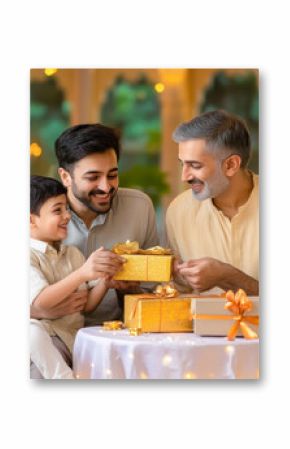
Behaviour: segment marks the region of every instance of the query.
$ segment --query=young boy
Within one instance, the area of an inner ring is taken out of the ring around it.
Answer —
[[[70,219],[70,213],[67,207],[66,188],[58,181],[54,179],[40,176],[31,176],[30,203],[30,227],[31,241],[30,302],[40,308],[48,305],[52,308],[78,289],[93,287],[89,290],[88,299],[84,311],[93,311],[108,290],[108,281],[118,270],[117,264],[107,265],[104,273],[104,265],[99,263],[101,259],[107,252],[102,247],[92,253],[86,262],[82,253],[75,247],[62,245],[60,241],[67,237],[67,226]],[[47,319],[30,319],[30,345],[31,359],[45,379],[74,379],[73,372],[53,342],[60,339],[66,346],[71,354],[76,333],[84,324],[84,318],[80,312],[76,312],[61,318],[51,320]],[[123,261],[119,258],[119,269]]]

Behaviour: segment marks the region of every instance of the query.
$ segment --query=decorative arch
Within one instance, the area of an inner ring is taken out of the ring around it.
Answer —
[[[259,173],[259,147],[258,143],[259,133],[259,97],[257,77],[254,71],[249,71],[244,73],[232,74],[228,74],[223,71],[218,71],[213,77],[211,82],[204,92],[203,98],[200,107],[200,112],[204,112],[216,109],[224,109],[242,117],[248,125],[251,137],[252,147],[252,156],[248,167],[256,173]]]

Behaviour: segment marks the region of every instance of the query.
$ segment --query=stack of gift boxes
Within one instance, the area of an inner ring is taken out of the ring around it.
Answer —
[[[132,331],[133,336],[145,332],[193,332],[201,336],[228,336],[229,339],[233,339],[237,336],[244,336],[248,338],[258,338],[259,297],[248,297],[242,289],[235,293],[230,291],[222,295],[181,295],[169,285],[159,285],[153,293],[134,294],[126,295],[124,301],[124,326]],[[154,247],[147,250],[140,250],[137,242],[127,242],[123,244],[117,244],[112,250],[127,260],[121,271],[114,278],[120,280],[159,282],[169,282],[171,278],[173,256],[170,250],[159,247]]]

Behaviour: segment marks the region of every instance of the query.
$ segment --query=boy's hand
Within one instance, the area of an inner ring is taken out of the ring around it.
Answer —
[[[106,250],[102,247],[92,253],[84,264],[81,268],[82,275],[86,281],[93,280],[99,278],[108,278],[113,276],[120,270],[125,259],[118,255]]]

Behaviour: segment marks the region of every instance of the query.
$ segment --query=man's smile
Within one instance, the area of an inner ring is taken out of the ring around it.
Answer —
[[[190,184],[191,188],[194,192],[198,193],[203,189],[204,185],[205,184],[201,181],[197,180],[191,180],[187,182]]]
[[[196,184],[191,184],[191,187],[193,191],[198,193],[199,192],[203,189],[204,184],[202,183],[194,183]]]

